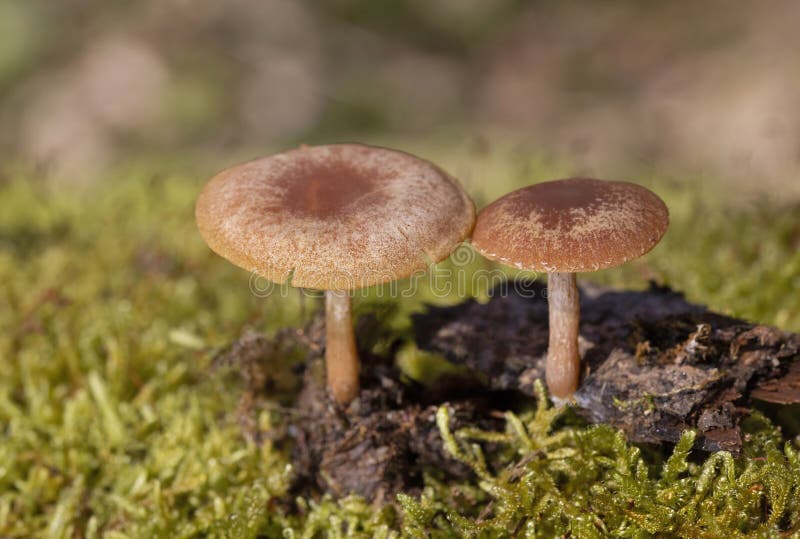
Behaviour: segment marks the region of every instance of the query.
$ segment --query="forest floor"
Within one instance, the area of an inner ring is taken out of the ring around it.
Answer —
[[[152,168],[134,166],[101,185],[64,188],[22,171],[0,178],[0,455],[0,537],[396,537],[521,536],[638,537],[656,534],[715,537],[755,532],[768,536],[800,535],[800,445],[796,405],[714,400],[721,412],[690,411],[688,424],[671,423],[662,436],[645,437],[628,428],[632,416],[675,409],[674,396],[593,401],[592,384],[579,396],[577,408],[558,409],[549,404],[534,370],[516,378],[492,369],[528,346],[492,349],[484,344],[520,334],[544,303],[514,303],[527,315],[500,322],[485,314],[505,299],[491,298],[488,282],[471,278],[448,294],[424,281],[412,297],[389,298],[374,289],[355,299],[368,388],[358,411],[366,425],[344,446],[346,457],[316,453],[309,433],[332,417],[314,378],[321,346],[315,313],[320,301],[295,292],[261,297],[246,274],[209,252],[196,232],[192,207],[203,180],[189,175],[152,173]],[[770,358],[786,366],[798,358],[790,352],[800,325],[800,203],[767,197],[749,202],[736,201],[720,184],[645,177],[641,181],[664,198],[671,210],[671,229],[653,253],[620,268],[581,277],[588,291],[599,285],[642,298],[652,293],[689,310],[664,312],[678,327],[670,338],[692,346],[694,356],[675,362],[676,350],[652,337],[648,349],[631,346],[628,375],[645,364],[696,366],[713,355],[733,357],[720,342],[742,341],[736,351],[767,347],[769,360],[738,389],[776,391],[763,381],[787,375]],[[523,183],[561,176],[564,169],[533,157],[443,156],[441,160],[474,171],[463,180],[480,205]],[[495,267],[473,255],[440,266],[470,275]],[[507,331],[476,339],[468,323],[477,319],[507,324]],[[340,470],[361,461],[360,477],[379,478],[365,487]],[[602,298],[587,291],[587,330]],[[637,327],[639,343],[661,326],[646,320]],[[735,429],[735,444],[728,434],[715,446],[707,432]],[[479,349],[490,367],[484,372],[468,358]],[[381,453],[371,451],[386,431],[393,442]],[[414,470],[397,468],[397,446]],[[459,332],[443,331],[449,320],[461,320]],[[649,280],[683,294],[647,288]],[[756,339],[740,335],[766,325]],[[532,355],[541,335],[530,331]],[[586,407],[602,414],[581,413],[581,397]],[[593,375],[603,374],[599,355]]]

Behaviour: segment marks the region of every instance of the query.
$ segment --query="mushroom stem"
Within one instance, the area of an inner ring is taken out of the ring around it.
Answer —
[[[352,301],[348,291],[333,291],[329,290],[325,292],[326,304],[326,364],[327,384],[335,400],[342,405],[346,405],[356,397],[359,391],[359,361],[356,349],[355,336],[352,323]]]
[[[579,307],[579,297],[575,273],[548,273],[549,335],[549,345],[546,363],[546,382],[552,396],[563,399],[571,396],[577,390],[580,374],[580,358],[578,348],[578,338],[580,314]]]

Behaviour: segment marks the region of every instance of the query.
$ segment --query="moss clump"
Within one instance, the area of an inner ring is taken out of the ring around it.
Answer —
[[[753,427],[746,455],[736,460],[721,452],[705,462],[686,462],[689,434],[669,461],[654,453],[647,458],[611,429],[567,426],[547,408],[509,417],[509,430],[500,434],[465,430],[450,434],[443,428],[448,449],[479,472],[474,483],[447,483],[432,471],[421,497],[402,497],[399,506],[375,510],[359,499],[285,500],[291,474],[287,447],[268,441],[258,447],[245,439],[235,417],[241,389],[235,380],[210,374],[211,358],[249,327],[263,333],[302,322],[300,295],[261,297],[250,292],[247,275],[209,253],[194,229],[193,204],[200,182],[183,177],[162,178],[130,170],[89,191],[57,189],[31,176],[1,181],[0,191],[0,536],[7,537],[391,537],[399,534],[441,536],[504,534],[512,529],[533,536],[572,530],[573,535],[645,536],[657,532],[716,535],[760,530],[765,536],[798,529],[800,469],[796,450],[763,421]],[[654,186],[672,207],[673,226],[663,245],[639,264],[600,276],[607,282],[641,287],[644,276],[664,277],[676,288],[689,290],[690,298],[734,314],[800,329],[796,302],[800,256],[791,219],[760,209],[697,206],[689,192],[659,182]],[[258,414],[259,429],[270,430],[282,424],[277,402],[268,400]],[[399,332],[419,299],[403,300],[390,327]],[[498,442],[500,450],[482,456],[475,441],[488,437]],[[498,170],[518,185],[531,179]]]
[[[757,458],[736,459],[728,452],[714,453],[702,463],[688,461],[695,436],[690,430],[684,434],[668,458],[647,461],[639,448],[628,445],[622,433],[606,426],[551,429],[558,412],[548,408],[540,383],[537,409],[518,417],[508,411],[506,432],[491,433],[465,429],[450,433],[448,408],[440,408],[437,419],[448,451],[456,458],[470,465],[478,478],[476,485],[463,486],[463,495],[481,502],[472,506],[452,499],[440,485],[429,487],[419,499],[401,495],[406,531],[413,537],[496,537],[513,536],[536,537],[645,537],[657,534],[686,537],[721,537],[748,534],[767,536],[798,530],[800,513],[800,453],[764,420],[750,422],[751,434],[746,451]],[[502,442],[506,449],[487,458],[476,441]]]

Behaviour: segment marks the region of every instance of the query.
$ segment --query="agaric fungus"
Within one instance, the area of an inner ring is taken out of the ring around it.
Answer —
[[[356,144],[337,144],[294,149],[227,169],[208,181],[196,204],[196,219],[201,235],[212,250],[233,263],[277,283],[287,283],[291,286],[326,290],[326,370],[328,386],[337,403],[348,404],[359,392],[359,366],[351,312],[351,290],[404,278],[426,268],[429,262],[442,261],[471,232],[475,219],[475,205],[456,180],[426,160],[398,151]]]
[[[549,343],[546,365],[546,381],[552,396],[563,399],[570,397],[578,387],[580,375],[580,359],[578,347],[579,299],[575,274],[613,267],[645,254],[658,243],[668,227],[668,209],[662,200],[648,189],[632,183],[580,178],[574,178],[536,184],[511,192],[480,211],[472,239],[473,246],[487,258],[522,269],[548,273]]]

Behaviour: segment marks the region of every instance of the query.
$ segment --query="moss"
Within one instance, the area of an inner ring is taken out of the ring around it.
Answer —
[[[767,420],[753,423],[747,451],[760,457],[736,460],[727,452],[714,453],[702,463],[691,463],[689,458],[696,434],[686,431],[664,463],[646,462],[639,448],[627,444],[622,433],[605,426],[550,429],[557,412],[547,407],[543,389],[539,383],[540,400],[535,410],[518,417],[508,412],[506,433],[450,432],[448,408],[440,408],[437,418],[447,450],[456,458],[472,466],[484,500],[478,513],[442,501],[446,495],[431,487],[418,499],[401,495],[406,531],[413,537],[498,537],[509,536],[542,537],[570,536],[583,537],[645,537],[654,534],[688,537],[717,537],[756,534],[760,536],[778,535],[781,529],[789,527],[797,533],[800,487],[798,451],[789,443],[784,444]],[[507,450],[495,454],[489,462],[475,440],[503,440]]]
[[[474,483],[448,484],[432,473],[421,496],[401,496],[398,505],[376,510],[359,499],[298,500],[291,512],[285,499],[291,474],[286,447],[268,441],[260,448],[246,441],[235,418],[241,387],[231,378],[210,374],[211,358],[246,328],[267,332],[302,322],[301,295],[261,298],[249,292],[247,275],[209,253],[194,229],[193,200],[201,184],[194,179],[129,171],[99,187],[60,189],[27,174],[0,183],[0,492],[0,537],[255,537],[396,537],[401,529],[409,536],[495,536],[510,533],[544,537],[568,532],[581,537],[608,535],[636,537],[659,533],[715,536],[750,532],[771,535],[800,526],[800,461],[796,448],[780,438],[766,418],[754,419],[745,457],[735,459],[724,453],[688,458],[692,434],[686,434],[670,459],[643,453],[610,428],[588,428],[565,421],[541,403],[530,412],[509,416],[506,432],[448,431],[446,408],[439,412],[444,444],[477,471]],[[796,311],[800,263],[795,221],[773,208],[726,206],[723,197],[699,206],[690,188],[654,181],[673,209],[673,226],[663,245],[640,263],[596,276],[607,283],[640,286],[651,276],[688,291],[690,297],[735,314],[800,330],[800,313]],[[425,300],[450,301],[423,289],[417,297],[400,299],[387,315],[386,330],[406,335],[408,312]],[[422,378],[438,369],[428,356],[416,366],[414,350],[403,353],[409,371]],[[280,424],[279,407],[268,401],[257,418],[265,430]],[[513,183],[524,181],[522,173],[497,169]],[[483,454],[480,448],[486,439],[499,449]]]

